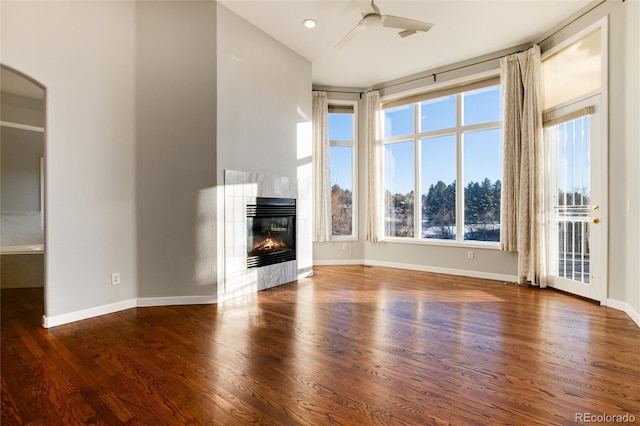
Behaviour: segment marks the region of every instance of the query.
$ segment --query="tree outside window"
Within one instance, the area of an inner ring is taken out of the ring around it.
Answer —
[[[474,241],[497,242],[500,237],[500,207],[502,164],[501,99],[500,86],[494,83],[476,84],[462,88],[458,91],[448,90],[440,96],[425,94],[409,100],[407,104],[392,103],[388,109],[383,106],[385,155],[384,160],[385,192],[385,236],[427,240]],[[420,194],[418,204],[415,199],[416,192]]]
[[[355,106],[351,104],[329,104],[328,125],[330,144],[330,168],[331,190],[331,211],[332,237],[336,238],[355,237],[354,215],[355,215],[354,200],[355,162],[354,154],[355,150]]]

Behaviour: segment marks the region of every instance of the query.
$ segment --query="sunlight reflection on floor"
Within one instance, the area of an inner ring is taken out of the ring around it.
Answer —
[[[345,290],[337,292],[333,290],[328,291],[318,290],[306,293],[304,297],[319,303],[375,303],[380,302],[381,297],[388,301],[399,301],[429,303],[466,303],[489,302],[504,302],[505,300],[484,291],[463,289],[448,290],[392,289],[380,289],[378,290]],[[301,291],[297,290],[285,290],[269,291],[260,293],[260,303],[269,303],[290,302],[301,299]]]

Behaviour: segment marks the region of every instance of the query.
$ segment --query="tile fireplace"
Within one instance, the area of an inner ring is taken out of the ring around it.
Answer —
[[[223,301],[235,297],[256,292],[312,275],[311,198],[311,180],[231,170],[225,170],[224,211],[224,263],[221,267],[225,273],[218,289],[218,300]]]

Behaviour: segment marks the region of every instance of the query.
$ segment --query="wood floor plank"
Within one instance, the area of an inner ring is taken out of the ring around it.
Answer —
[[[2,395],[1,424],[57,424],[156,425],[160,424],[393,425],[577,424],[576,413],[632,415],[640,422],[640,330],[625,313],[556,291],[513,286],[493,281],[379,267],[347,266],[314,267],[315,276],[216,305],[177,306],[137,308],[44,330],[39,324],[43,309],[43,289],[2,289],[1,370]]]

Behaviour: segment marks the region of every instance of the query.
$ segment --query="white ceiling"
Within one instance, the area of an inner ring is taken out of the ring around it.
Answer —
[[[311,62],[313,84],[321,86],[366,87],[480,56],[534,41],[567,18],[589,5],[593,0],[501,0],[497,1],[477,0],[409,0],[375,0],[382,14],[394,15],[433,23],[434,27],[428,32],[415,34],[404,39],[399,37],[396,30],[388,28],[372,28],[360,34],[341,49],[335,49],[334,45],[359,22],[362,13],[354,0],[219,0],[222,4]],[[303,27],[302,21],[307,18],[317,19],[318,26],[311,30]]]

